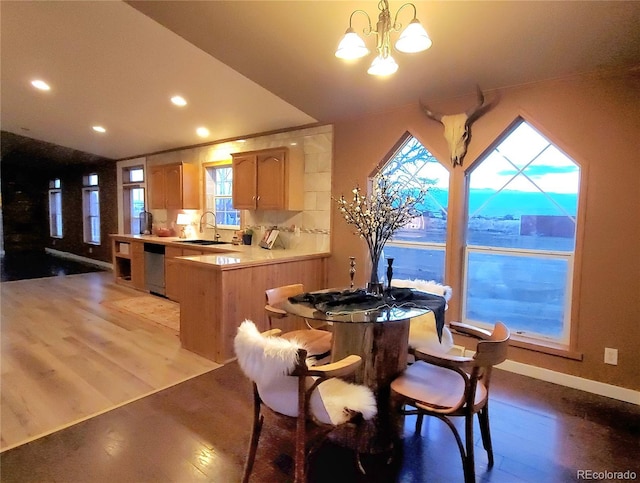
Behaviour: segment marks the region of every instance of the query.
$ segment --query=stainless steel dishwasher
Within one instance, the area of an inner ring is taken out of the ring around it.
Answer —
[[[145,287],[149,292],[165,296],[165,266],[164,262],[165,254],[165,246],[159,244],[145,243],[144,247]]]

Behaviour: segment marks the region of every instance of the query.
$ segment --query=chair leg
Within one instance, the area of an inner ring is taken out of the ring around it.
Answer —
[[[457,429],[451,420],[447,416],[432,414],[436,417],[446,423],[454,435],[461,457],[465,479],[465,483],[475,483],[475,477],[472,458],[471,461],[471,472],[469,472],[469,456],[468,452],[469,450],[469,441],[471,441],[471,457],[473,458],[473,434],[472,435],[473,425],[471,425],[471,436],[469,439],[469,428],[465,425],[465,436],[467,444],[467,451],[465,451],[465,446]]]
[[[306,418],[298,416],[297,420],[296,429],[295,454],[294,457],[294,483],[306,483],[306,458],[307,454],[306,447]]]
[[[255,410],[253,427],[250,442],[249,452],[246,461],[242,479],[242,483],[248,483],[249,479],[255,460],[260,435],[263,423],[263,417],[260,413],[260,409],[258,405]]]
[[[488,403],[484,408],[479,411],[478,416],[484,449],[485,449],[488,455],[488,466],[492,467],[494,463],[494,459],[493,454],[491,437],[490,430],[489,420]]]
[[[463,458],[464,471],[465,479],[465,483],[475,483],[474,447],[473,426],[473,413],[465,414],[465,432],[466,454],[465,458]]]
[[[418,413],[417,416],[416,422],[415,431],[417,434],[421,434],[422,427],[423,423],[423,419],[424,415],[422,413]]]

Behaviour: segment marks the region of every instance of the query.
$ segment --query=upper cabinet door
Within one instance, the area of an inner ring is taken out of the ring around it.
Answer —
[[[262,210],[290,210],[299,211],[303,210],[304,194],[304,157],[300,150],[294,150],[295,156],[288,147],[279,147],[256,151],[233,154],[233,205],[235,209]]]
[[[164,166],[153,166],[149,168],[149,178],[150,184],[149,195],[150,209],[165,209],[165,181]]]
[[[178,164],[160,165],[153,166],[149,168],[149,173],[151,185],[150,190],[150,207],[153,209],[200,209],[198,174],[198,167],[191,163],[176,163]]]
[[[183,194],[182,171],[182,165],[174,165],[165,167],[165,186],[168,188],[165,193],[165,205],[167,209],[183,209]]]
[[[265,210],[281,210],[286,208],[286,189],[285,185],[286,167],[286,151],[282,150],[264,154],[258,154],[257,159],[257,208]]]
[[[256,156],[252,154],[239,154],[233,156],[233,165],[232,163],[233,176],[232,197],[234,209],[256,209],[257,187],[257,163]]]

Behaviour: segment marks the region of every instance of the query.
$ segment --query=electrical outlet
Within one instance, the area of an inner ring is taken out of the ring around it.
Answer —
[[[605,348],[604,355],[604,362],[607,364],[613,365],[617,365],[618,363],[618,350],[613,348]]]
[[[93,251],[92,247],[89,247],[89,251],[88,249],[89,253],[93,253]]]

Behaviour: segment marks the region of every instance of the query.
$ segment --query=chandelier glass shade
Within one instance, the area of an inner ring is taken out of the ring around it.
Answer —
[[[363,40],[352,28],[349,28],[340,42],[335,54],[339,58],[350,60],[361,58],[369,54],[370,52]]]
[[[390,75],[394,73],[399,69],[397,64],[391,55],[389,55],[386,57],[379,55],[373,61],[367,72],[371,75],[382,76]]]
[[[397,21],[400,10],[408,6],[413,8],[413,18],[409,24],[401,33],[395,44],[395,49],[404,53],[416,53],[428,49],[432,44],[431,40],[416,16],[416,7],[411,3],[405,3],[397,11],[392,22],[388,4],[388,0],[380,0],[378,7],[380,11],[375,30],[372,25],[370,16],[363,10],[356,10],[351,13],[349,21],[349,26],[335,53],[336,57],[347,60],[357,59],[366,56],[370,52],[362,38],[355,31],[351,25],[355,14],[361,13],[367,18],[368,26],[363,29],[363,35],[368,36],[375,34],[376,38],[376,49],[377,55],[368,70],[369,74],[379,76],[392,75],[399,67],[391,55],[391,32],[399,32],[402,28],[402,24]]]

